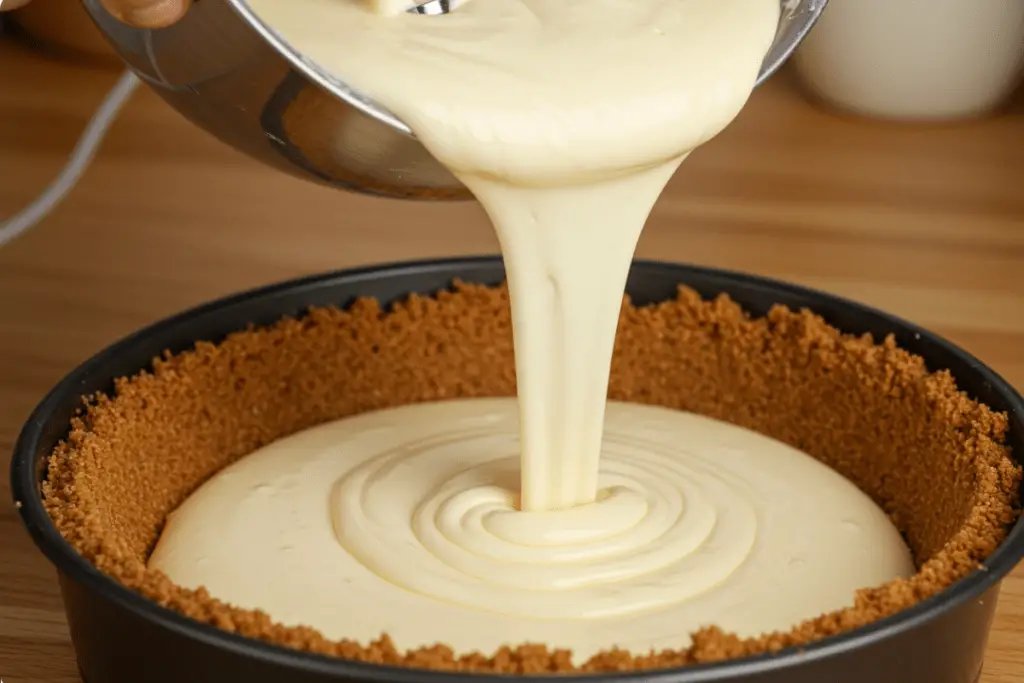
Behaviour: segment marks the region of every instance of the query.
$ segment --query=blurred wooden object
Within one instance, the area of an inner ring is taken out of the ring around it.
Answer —
[[[54,56],[72,59],[78,58],[99,65],[115,68],[122,64],[94,25],[79,0],[34,0],[26,6],[12,12],[9,19],[14,26],[15,32],[40,49],[52,52]]]

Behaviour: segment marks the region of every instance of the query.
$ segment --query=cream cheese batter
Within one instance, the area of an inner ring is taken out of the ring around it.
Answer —
[[[393,5],[344,0],[248,0],[256,14],[308,59],[380,102],[408,124],[425,146],[472,191],[490,216],[499,238],[511,293],[518,388],[523,433],[522,504],[528,510],[564,509],[595,500],[605,397],[621,297],[636,244],[654,202],[684,157],[729,124],[751,94],[761,62],[774,38],[781,10],[778,0],[492,0],[467,2],[443,17],[393,12]]]
[[[597,501],[568,511],[528,513],[517,510],[520,445],[517,402],[501,398],[459,400],[412,405],[348,418],[287,437],[251,454],[206,483],[172,515],[150,563],[186,587],[204,586],[214,595],[239,606],[263,609],[285,624],[314,626],[329,638],[370,641],[386,631],[402,649],[443,642],[463,653],[531,641],[572,648],[578,662],[613,645],[634,651],[686,647],[689,633],[712,623],[745,636],[785,628],[823,612],[851,605],[855,590],[914,572],[905,545],[886,516],[862,492],[828,467],[784,444],[733,425],[669,409],[612,402],[608,404]]]
[[[539,641],[573,649],[578,660],[614,645],[636,651],[685,646],[688,632],[712,623],[745,636],[789,627],[802,619],[851,604],[855,590],[913,572],[909,553],[887,518],[857,488],[808,456],[742,429],[685,413],[605,402],[622,293],[637,240],[657,196],[686,155],[726,127],[746,102],[779,20],[779,0],[476,0],[445,16],[406,15],[388,0],[248,0],[259,16],[308,59],[390,108],[477,197],[494,223],[505,261],[513,316],[518,399],[458,401],[412,406],[356,417],[292,436],[251,455],[206,483],[171,518],[150,562],[182,586],[205,586],[213,595],[243,607],[261,608],[283,623],[314,626],[330,638],[371,639],[386,631],[402,649],[442,642],[462,651]]]

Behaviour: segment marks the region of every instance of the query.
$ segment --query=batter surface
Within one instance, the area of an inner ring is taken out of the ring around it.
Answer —
[[[507,643],[544,642],[573,649],[577,661],[615,645],[636,652],[686,646],[687,634],[711,623],[743,635],[758,635],[852,603],[855,590],[914,572],[907,548],[887,518],[866,495],[826,466],[784,444],[733,425],[664,408],[617,403],[608,406],[597,501],[565,512],[516,512],[519,484],[519,419],[515,399],[468,399],[406,406],[329,423],[280,440],[237,462],[203,485],[170,518],[150,564],[186,587],[204,586],[216,596],[242,607],[263,609],[283,624],[313,626],[332,639],[354,638],[366,642],[386,631],[402,649],[444,642],[459,651],[491,651]]]

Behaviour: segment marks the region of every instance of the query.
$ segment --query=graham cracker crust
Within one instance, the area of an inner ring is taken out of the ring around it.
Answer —
[[[216,471],[271,441],[320,423],[371,410],[445,398],[513,395],[516,389],[507,290],[457,283],[453,291],[430,297],[415,296],[385,312],[375,300],[361,299],[348,309],[314,308],[302,317],[235,333],[219,344],[198,343],[193,350],[155,359],[152,369],[117,381],[113,394],[91,396],[50,460],[43,502],[61,534],[81,554],[107,575],[163,606],[227,631],[300,650],[365,662],[448,671],[513,674],[618,672],[683,666],[777,651],[850,631],[930,598],[973,571],[1004,539],[1018,512],[1021,471],[1004,443],[1009,419],[962,394],[948,372],[928,372],[922,359],[897,348],[894,341],[844,335],[810,312],[775,307],[765,318],[751,318],[725,295],[705,302],[693,291],[682,287],[674,301],[636,308],[626,298],[621,315],[609,393],[613,399],[693,411],[758,431],[807,452],[853,481],[886,511],[909,543],[919,570],[915,576],[858,591],[851,608],[819,616],[786,631],[745,639],[710,626],[693,634],[690,648],[636,656],[612,648],[577,667],[557,644],[512,644],[494,653],[454,652],[443,644],[413,651],[398,650],[385,633],[376,643],[331,642],[312,628],[281,626],[264,613],[231,607],[202,590],[185,590],[145,565],[167,514]]]

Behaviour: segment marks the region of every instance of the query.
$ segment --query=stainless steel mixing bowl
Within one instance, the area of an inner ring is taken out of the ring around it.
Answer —
[[[120,22],[105,10],[99,0],[83,0],[84,6],[111,45],[138,76],[183,115],[224,142],[249,155],[285,172],[343,189],[389,197],[425,199],[464,199],[470,196],[467,190],[423,148],[405,124],[381,107],[303,57],[257,18],[244,0],[206,0],[196,2],[181,22],[160,30],[135,29]],[[757,83],[769,77],[790,55],[814,24],[828,0],[780,0],[783,10],[777,37],[763,64]]]

